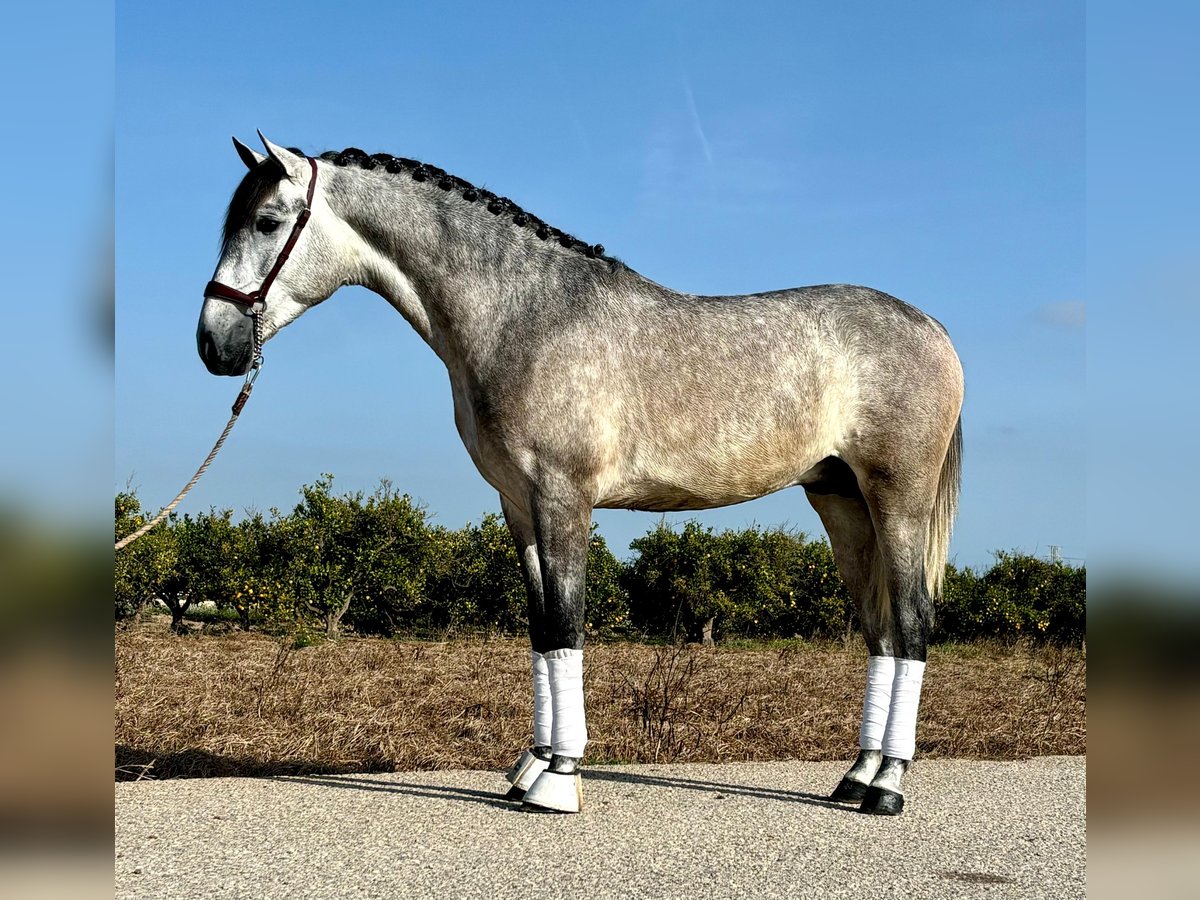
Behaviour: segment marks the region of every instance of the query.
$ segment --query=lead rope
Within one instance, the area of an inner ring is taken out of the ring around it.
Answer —
[[[262,353],[262,317],[260,312],[251,312],[252,324],[253,357],[251,367],[232,407],[232,414],[212,449],[191,479],[178,495],[150,521],[134,532],[115,543],[115,551],[119,551],[134,541],[143,536],[168,517],[199,480],[217,455],[234,426],[249,398],[264,361]]]

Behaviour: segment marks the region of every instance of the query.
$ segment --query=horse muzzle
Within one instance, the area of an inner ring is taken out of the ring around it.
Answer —
[[[215,375],[236,376],[245,374],[250,367],[253,356],[252,319],[236,308],[216,311],[209,305],[215,303],[228,307],[221,301],[208,300],[202,312],[197,330],[197,350],[208,371]]]

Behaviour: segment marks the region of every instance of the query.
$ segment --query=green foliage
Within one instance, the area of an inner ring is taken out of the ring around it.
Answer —
[[[114,590],[116,619],[127,619],[135,615],[148,603],[156,598],[176,564],[175,543],[169,524],[164,523],[116,554],[114,562]],[[144,525],[147,519],[134,492],[123,492],[116,495],[114,538],[119,540]]]
[[[300,616],[306,611],[323,623],[328,636],[336,636],[344,620],[363,632],[389,634],[421,604],[429,539],[424,512],[406,495],[398,495],[386,482],[367,499],[361,492],[336,496],[332,492],[333,476],[328,475],[301,489],[302,499],[290,516],[278,520],[276,539],[281,558],[286,560],[277,582],[280,593]]]
[[[211,601],[220,606],[229,606],[237,591],[238,576],[242,570],[242,532],[232,521],[232,510],[226,509],[221,511],[211,510],[195,517],[185,516],[171,528],[175,535],[177,549],[176,572],[168,582],[175,595],[192,602]]]
[[[438,562],[432,567],[428,593],[430,602],[425,624],[438,628],[463,627],[485,627],[512,633],[527,630],[526,595],[513,540],[502,520],[497,514],[486,514],[478,525],[469,524],[459,531],[438,530],[436,541]]]
[[[252,514],[235,523],[229,510],[171,519],[116,555],[114,578],[117,617],[128,618],[156,597],[170,607],[176,628],[196,602],[210,599],[242,626],[285,632],[302,643],[337,634],[342,627],[369,634],[426,633],[455,629],[485,629],[522,634],[527,628],[526,593],[513,542],[504,521],[494,513],[456,530],[430,524],[423,508],[385,482],[372,494],[335,494],[331,475],[301,489],[301,501],[290,513]],[[616,558],[594,527],[589,540],[585,624],[592,634],[701,640],[708,625],[716,638],[783,639],[845,636],[857,627],[857,611],[840,578],[828,543],[783,528],[715,531],[690,521],[677,530],[661,523],[633,542],[628,563]],[[934,640],[1021,639],[1079,644],[1085,637],[1086,570],[1014,552],[999,552],[994,566],[983,573],[948,565]],[[114,526],[118,538],[138,528],[146,519],[134,493],[116,495]]]
[[[634,623],[648,633],[700,641],[707,621],[712,620],[714,636],[733,634],[756,637],[839,635],[848,629],[853,618],[853,606],[841,582],[830,549],[824,541],[808,542],[804,534],[781,529],[729,531],[718,533],[690,521],[678,532],[662,524],[630,545],[637,553],[625,576]]]
[[[687,522],[678,533],[661,521],[658,525],[644,536],[633,541],[630,548],[637,553],[627,570],[624,582],[628,592],[631,618],[634,625],[648,634],[699,639],[704,623],[729,610],[729,599],[721,589],[723,562],[718,536],[694,522]]]
[[[242,542],[239,527],[232,524],[232,511],[214,511],[196,516],[171,517],[115,556],[114,565],[114,591],[117,618],[129,618],[155,599],[162,601],[171,611],[174,627],[181,627],[184,614],[198,600],[211,600],[220,605],[229,605],[237,589],[239,550]],[[115,537],[120,538],[140,527],[146,521],[137,498],[131,493],[119,493],[115,502]]]
[[[238,556],[232,561],[232,595],[225,598],[223,604],[234,611],[241,629],[248,630],[255,622],[271,622],[277,624],[282,620],[294,619],[294,601],[283,591],[284,549],[282,531],[276,522],[267,520],[260,512],[254,512],[237,524],[238,536]]]
[[[628,593],[621,582],[625,567],[609,548],[594,524],[589,542],[586,581],[586,608],[585,625],[588,630],[610,635],[628,634],[631,629],[630,613]]]
[[[1086,628],[1086,569],[1043,560],[1026,554],[1001,551],[996,554],[996,563],[982,575],[948,566],[945,588],[938,610],[938,633],[943,639],[970,640],[985,638],[1012,640],[1025,636],[1037,641],[1078,644],[1084,640]]]

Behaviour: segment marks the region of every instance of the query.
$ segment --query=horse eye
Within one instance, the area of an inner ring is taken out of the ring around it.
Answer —
[[[269,234],[275,231],[278,227],[280,223],[278,220],[263,216],[265,217],[259,217],[256,221],[256,229],[262,233]]]

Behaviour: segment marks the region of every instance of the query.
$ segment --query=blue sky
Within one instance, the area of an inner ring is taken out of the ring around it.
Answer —
[[[949,327],[967,371],[964,492],[952,553],[960,564],[985,565],[998,547],[1043,553],[1056,543],[1067,557],[1085,558],[1084,33],[1082,3],[746,4],[613,3],[581,13],[560,4],[501,12],[492,4],[427,4],[401,10],[380,4],[349,15],[319,3],[160,5],[125,1],[117,16],[116,194],[117,308],[114,489],[132,483],[149,507],[174,497],[224,423],[237,382],[208,375],[195,353],[194,332],[203,287],[215,265],[220,216],[243,169],[228,140],[261,129],[273,140],[311,152],[348,146],[421,158],[512,198],[553,224],[606,248],[646,276],[686,292],[737,293],[843,280],[877,287],[920,306]],[[447,377],[438,359],[383,301],[360,289],[346,289],[284,331],[267,348],[267,369],[222,456],[182,507],[287,508],[300,485],[330,471],[343,489],[369,489],[383,476],[425,502],[441,523],[455,527],[499,506],[494,494],[475,472],[453,426]],[[814,533],[821,528],[800,490],[694,516],[717,527],[787,522]],[[601,529],[618,554],[656,521],[651,513],[598,512]]]

